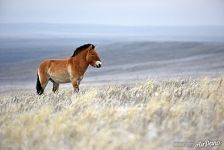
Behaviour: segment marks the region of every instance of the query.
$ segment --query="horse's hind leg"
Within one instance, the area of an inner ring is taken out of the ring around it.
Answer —
[[[58,92],[59,84],[54,82],[53,85],[53,89],[51,90],[55,93],[57,90]]]
[[[53,87],[52,90],[55,94],[56,90],[57,92],[59,88],[59,83],[57,83],[50,78],[49,80],[53,83]]]

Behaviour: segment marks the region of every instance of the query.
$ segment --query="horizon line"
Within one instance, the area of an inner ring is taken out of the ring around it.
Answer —
[[[70,23],[54,22],[0,22],[0,24],[50,24],[54,25],[52,24],[63,25],[76,25],[91,26],[91,25],[94,26],[106,26],[123,27],[224,27],[224,23],[223,26],[221,23],[220,25],[216,24],[209,24],[193,25],[173,25],[169,24],[171,25],[166,24],[162,25],[151,25],[153,24],[149,25],[130,25],[114,24],[99,24],[91,23],[93,24],[89,23]]]

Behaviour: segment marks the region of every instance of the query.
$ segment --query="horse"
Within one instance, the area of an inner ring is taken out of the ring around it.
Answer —
[[[36,91],[38,95],[39,95],[43,94],[45,88],[49,81],[53,82],[53,87],[52,91],[55,93],[59,88],[59,84],[62,83],[72,83],[73,89],[75,93],[79,93],[79,87],[80,83],[83,78],[86,71],[89,65],[96,68],[100,68],[102,64],[101,60],[98,54],[94,45],[92,44],[86,44],[79,47],[74,51],[73,55],[68,58],[64,59],[48,59],[41,62],[38,68],[37,74]]]

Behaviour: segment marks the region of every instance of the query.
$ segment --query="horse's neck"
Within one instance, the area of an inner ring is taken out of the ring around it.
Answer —
[[[84,52],[82,55],[82,53],[78,55],[73,58],[71,59],[73,59],[72,62],[74,66],[78,67],[80,73],[83,74],[84,74],[87,69],[89,65],[89,64],[86,60],[86,55]]]

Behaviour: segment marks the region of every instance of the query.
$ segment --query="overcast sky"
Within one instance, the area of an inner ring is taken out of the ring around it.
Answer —
[[[0,22],[22,22],[55,23],[66,23],[89,24],[97,24],[120,25],[127,25],[131,26],[140,25],[183,25],[187,26],[198,25],[224,25],[224,0],[109,0],[60,0],[0,0]]]

